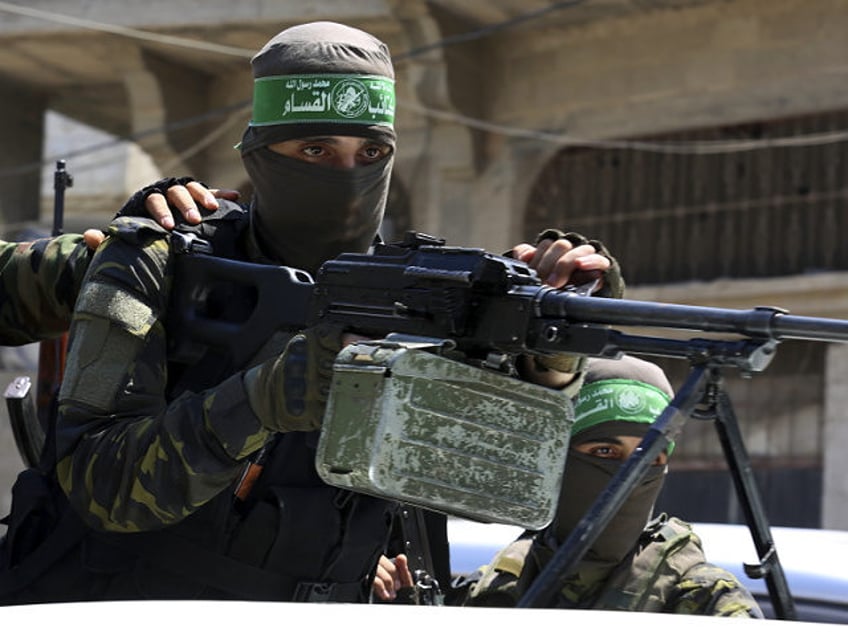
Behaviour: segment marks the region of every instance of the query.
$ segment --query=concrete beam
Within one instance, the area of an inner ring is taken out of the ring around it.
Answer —
[[[793,314],[814,316],[844,320],[848,318],[848,272],[823,272],[822,273],[783,277],[748,279],[719,280],[708,282],[691,282],[658,286],[633,286],[627,288],[626,296],[631,299],[656,302],[694,304],[726,308],[747,309],[759,306],[780,307]]]
[[[810,3],[799,0],[738,0],[665,11],[652,11],[605,20],[570,29],[545,29],[533,33],[505,32],[486,63],[490,119],[514,125],[558,131],[580,137],[599,138],[622,137],[835,110],[848,107],[848,37],[848,15],[842,0],[818,0],[812,12]]]
[[[386,0],[358,0],[354,3],[344,0],[324,0],[306,3],[271,0],[170,0],[148,0],[143,3],[117,3],[112,0],[88,0],[84,2],[68,2],[64,0],[29,0],[25,8],[43,12],[43,16],[24,13],[16,14],[4,12],[2,32],[9,34],[45,33],[78,28],[73,21],[62,20],[67,17],[110,25],[121,25],[141,29],[163,28],[184,30],[193,28],[237,24],[278,24],[282,27],[287,24],[326,19],[341,21],[386,18],[388,9]]]

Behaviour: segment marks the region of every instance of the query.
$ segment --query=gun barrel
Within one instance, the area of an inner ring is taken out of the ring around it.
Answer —
[[[693,330],[708,332],[733,333],[749,337],[777,340],[792,339],[837,342],[848,342],[848,321],[818,317],[789,315],[787,311],[772,307],[758,307],[751,309],[731,309],[702,306],[579,296],[574,292],[555,290],[547,290],[538,303],[542,317],[563,318],[572,323],[586,323]]]
[[[785,339],[812,340],[820,341],[841,342],[848,341],[848,321],[806,316],[778,315],[775,319],[775,324],[780,338]]]

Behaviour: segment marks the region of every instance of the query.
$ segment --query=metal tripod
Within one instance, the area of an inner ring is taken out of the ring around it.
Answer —
[[[677,437],[684,424],[691,418],[714,421],[733,482],[757,551],[759,564],[744,566],[751,578],[764,578],[777,619],[796,619],[794,603],[772,538],[769,524],[730,398],[723,388],[722,367],[737,367],[745,373],[762,370],[773,357],[777,342],[749,340],[727,342],[719,340],[661,341],[627,336],[616,343],[629,352],[688,358],[692,363],[690,373],[674,398],[650,428],[637,449],[626,461],[518,603],[518,607],[550,607],[564,580],[574,572],[581,560],[662,451]]]

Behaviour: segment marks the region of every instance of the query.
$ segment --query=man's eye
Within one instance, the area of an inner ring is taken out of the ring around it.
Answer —
[[[311,145],[309,146],[304,146],[300,151],[308,156],[313,157],[321,156],[323,153],[323,147],[315,145]]]
[[[599,457],[609,458],[613,458],[617,456],[616,449],[609,446],[599,446],[592,449],[592,454]]]
[[[373,145],[363,148],[362,152],[367,159],[374,161],[381,159],[391,154],[392,150],[390,146],[386,145]]]

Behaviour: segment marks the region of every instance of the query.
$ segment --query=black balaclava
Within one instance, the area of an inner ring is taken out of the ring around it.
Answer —
[[[373,242],[383,217],[393,162],[393,153],[376,163],[347,170],[324,167],[277,154],[266,147],[271,143],[314,136],[356,136],[395,146],[394,121],[394,74],[388,47],[366,32],[333,22],[315,22],[286,29],[271,39],[251,61],[255,80],[253,116],[240,145],[244,165],[254,187],[251,215],[253,237],[266,259],[315,273],[321,264],[343,252],[365,252]]]
[[[661,369],[655,364],[627,355],[618,360],[592,359],[587,366],[585,382],[575,401],[575,421],[570,442],[572,447],[588,441],[624,435],[644,436],[651,424],[670,401],[673,390]],[[611,566],[621,561],[634,548],[643,529],[650,517],[664,480],[667,466],[652,466],[599,536],[586,555],[588,561]],[[624,462],[590,456],[570,449],[568,454],[555,521],[551,527],[555,543],[563,543]]]

